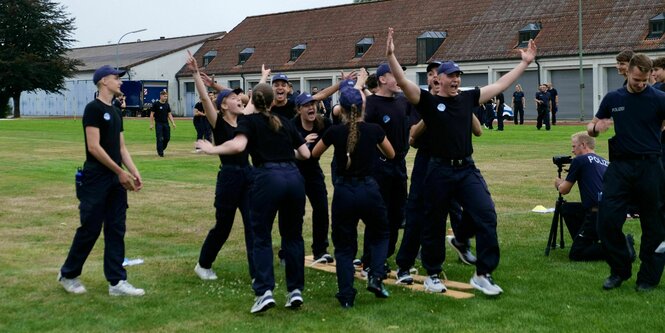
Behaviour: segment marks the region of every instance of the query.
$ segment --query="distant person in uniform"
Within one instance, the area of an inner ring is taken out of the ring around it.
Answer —
[[[210,125],[206,117],[205,110],[203,106],[204,98],[206,98],[206,95],[200,95],[200,101],[195,104],[193,112],[193,124],[195,128],[197,135],[196,139],[199,140],[203,139],[211,141],[211,136]],[[211,101],[214,101],[214,93],[208,91],[207,96]]]
[[[499,131],[503,131],[504,129],[504,123],[503,114],[505,102],[505,98],[504,97],[503,92],[501,92],[494,98],[496,106],[496,116],[498,125],[497,126],[497,130]]]
[[[156,141],[156,146],[157,152],[160,157],[164,157],[164,151],[167,147],[170,140],[170,132],[169,121],[170,121],[175,130],[176,126],[172,115],[170,106],[167,101],[168,99],[168,93],[165,91],[161,91],[159,101],[154,102],[150,112],[150,131],[155,127]]]
[[[524,93],[520,84],[515,85],[515,91],[512,98],[512,105],[514,116],[514,124],[517,126],[518,122],[521,126],[524,122],[524,109],[526,102]]]
[[[547,83],[547,91],[550,95],[551,103],[551,123],[552,125],[556,125],[556,114],[558,111],[559,98],[558,91],[553,87],[552,83]]]
[[[551,108],[551,101],[549,93],[547,91],[547,87],[544,83],[539,86],[539,91],[535,95],[535,101],[537,109],[537,122],[536,126],[539,131],[544,123],[545,124],[545,128],[548,132],[550,129],[550,118],[549,111]]]

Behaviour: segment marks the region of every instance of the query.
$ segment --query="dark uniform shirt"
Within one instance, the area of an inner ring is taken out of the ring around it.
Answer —
[[[421,90],[420,100],[416,108],[420,113],[427,127],[430,137],[430,148],[433,157],[453,159],[460,159],[471,156],[473,152],[471,135],[472,117],[474,108],[479,105],[480,91],[477,87],[476,89],[462,92],[455,96],[451,97],[433,96],[429,92]]]
[[[513,94],[513,102],[515,106],[515,107],[522,106],[523,99],[525,96],[523,92],[524,91],[515,91]]]
[[[322,137],[325,132],[332,126],[331,120],[323,117],[323,127],[318,129],[315,120],[314,126],[311,131],[304,129],[300,117],[294,117],[291,121],[296,129],[304,139],[310,134],[314,133],[318,134],[317,139],[311,143],[307,143],[307,146],[311,153],[311,151]],[[304,160],[297,160],[296,163],[299,169],[303,175],[309,171],[314,170],[320,170],[319,162],[318,158],[311,157],[310,159]]]
[[[556,98],[558,95],[558,91],[554,88],[547,90],[548,94],[549,93],[551,101],[552,101],[552,107],[554,108],[556,105]]]
[[[626,87],[608,93],[602,100],[596,117],[601,119],[613,118],[615,134],[611,148],[613,154],[660,154],[662,148],[660,143],[662,122],[665,117],[665,93],[648,86],[641,93],[629,93]]]
[[[168,103],[162,103],[159,101],[155,101],[152,105],[151,112],[155,113],[154,114],[154,118],[156,122],[165,123],[169,124],[168,123],[168,115],[171,111],[170,106]]]
[[[396,159],[403,159],[409,148],[409,134],[411,105],[405,97],[400,95],[396,97],[387,97],[376,95],[371,95],[367,97],[365,113],[365,122],[378,124],[382,128],[395,151],[396,155]]]
[[[95,158],[89,151],[85,129],[87,127],[95,127],[99,129],[99,141],[100,145],[109,156],[117,165],[121,166],[122,158],[120,151],[120,134],[123,130],[123,125],[122,118],[118,109],[112,105],[108,105],[97,99],[86,104],[82,120],[84,131],[86,154],[85,169],[113,172]]]
[[[269,123],[269,119],[262,114],[256,113],[239,118],[237,127],[235,133],[241,133],[247,136],[248,140],[248,145],[247,149],[252,158],[252,162],[256,166],[269,162],[289,162],[295,160],[294,150],[301,146],[304,142],[304,140],[295,128],[293,124],[285,118],[280,117],[282,125],[278,132],[273,131]]]
[[[362,122],[358,122],[357,126],[359,132],[358,139],[353,153],[350,154],[351,162],[349,169],[346,169],[347,161],[347,141],[349,133],[349,128],[347,124],[339,125],[333,125],[322,137],[323,142],[326,146],[335,145],[334,155],[337,163],[336,175],[339,177],[364,177],[372,175],[372,171],[374,166],[374,162],[378,157],[379,152],[377,146],[387,137],[379,125]]]
[[[291,100],[287,100],[286,104],[282,106],[274,106],[269,110],[274,114],[276,114],[286,118],[290,120],[290,119],[294,118],[297,113],[295,103]]]
[[[571,165],[565,180],[572,183],[578,182],[581,200],[583,207],[587,209],[598,206],[598,198],[599,194],[602,190],[603,180],[603,176],[609,164],[607,160],[593,153],[576,156],[572,161]]]
[[[503,116],[503,114],[505,99],[503,93],[499,93],[496,97],[497,103],[497,110],[496,114],[497,118]]]
[[[549,110],[549,104],[551,97],[549,93],[547,92],[543,92],[539,91],[535,94],[535,98],[543,102],[542,104],[538,103],[538,109],[541,110]]]
[[[233,139],[235,136],[236,127],[234,127],[225,121],[222,116],[218,116],[216,124],[212,131],[214,139],[215,145],[220,145],[229,140]],[[232,155],[219,155],[220,161],[223,165],[238,165],[243,166],[248,165],[248,151],[246,148],[244,151],[238,154]],[[244,117],[243,115],[239,115],[237,121],[240,122],[240,119]]]
[[[203,123],[207,120],[205,115],[194,115],[193,120],[196,123]],[[204,107],[203,106],[201,102],[197,102],[194,107],[194,108],[200,112],[205,113]],[[220,118],[222,117],[218,117],[218,119]]]

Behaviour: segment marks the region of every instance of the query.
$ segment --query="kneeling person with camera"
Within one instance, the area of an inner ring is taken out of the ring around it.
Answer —
[[[579,132],[572,135],[572,152],[575,156],[570,163],[570,168],[565,180],[556,177],[554,184],[558,191],[563,195],[569,194],[574,184],[578,182],[582,205],[585,211],[585,217],[578,233],[574,237],[569,256],[572,261],[583,261],[606,260],[606,254],[603,249],[596,231],[599,196],[602,190],[603,176],[609,164],[607,160],[594,153],[595,139],[591,137],[585,132]]]

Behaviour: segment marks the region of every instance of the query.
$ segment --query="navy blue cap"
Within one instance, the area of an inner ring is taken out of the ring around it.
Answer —
[[[309,103],[313,101],[315,101],[314,100],[311,94],[306,92],[304,92],[302,93],[296,97],[296,106],[298,106],[298,107]]]
[[[350,110],[352,105],[356,105],[360,109],[362,106],[363,101],[361,93],[359,90],[354,88],[347,85],[340,89],[340,97],[339,102],[342,107],[347,110]]]
[[[339,89],[340,91],[344,88],[352,88],[355,86],[356,82],[356,81],[349,79],[348,79],[341,82],[340,83]]]
[[[108,65],[104,65],[96,70],[94,73],[93,78],[93,83],[96,85],[103,78],[109,75],[117,75],[121,77],[122,76],[127,72],[125,71],[116,69]]]
[[[288,76],[282,73],[279,73],[272,77],[272,81],[270,82],[282,81],[289,82]]]
[[[234,91],[229,89],[224,89],[218,93],[215,103],[215,106],[219,109],[221,109],[221,104],[226,97],[232,93],[234,93]]]
[[[463,72],[455,62],[451,61],[447,61],[440,64],[438,71],[438,74],[451,74],[457,72],[464,74],[463,73]]]
[[[443,63],[440,61],[436,61],[436,60],[429,63],[428,64],[426,70],[426,72],[430,72],[432,69],[437,68],[437,72],[438,71],[438,67]]]
[[[391,70],[388,63],[383,63],[377,68],[376,75],[377,78],[382,76],[386,74],[387,73],[391,73]],[[406,70],[406,67],[402,66],[402,70]]]

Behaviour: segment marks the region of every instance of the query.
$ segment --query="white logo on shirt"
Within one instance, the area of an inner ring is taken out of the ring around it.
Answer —
[[[446,108],[445,104],[441,103],[439,105],[438,103],[437,109],[438,111],[443,112],[447,109]]]
[[[107,121],[108,121],[112,118],[111,117],[109,113],[105,113],[103,116],[103,118]]]

